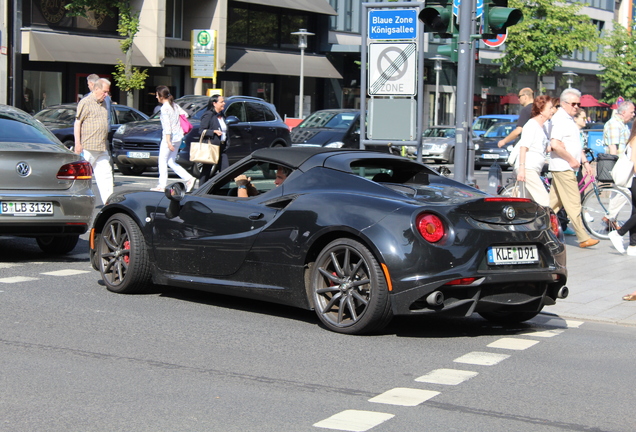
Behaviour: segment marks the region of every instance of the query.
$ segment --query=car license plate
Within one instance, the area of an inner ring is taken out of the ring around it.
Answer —
[[[484,154],[481,156],[485,159],[498,159],[499,157],[499,155],[497,154]]]
[[[127,156],[130,158],[150,158],[150,152],[140,152],[130,151],[132,152],[127,152]]]
[[[512,245],[508,246],[493,246],[488,249],[488,264],[495,265],[518,264],[533,264],[539,262],[538,251],[536,246],[532,245],[519,246]]]
[[[0,214],[5,215],[54,215],[53,204],[50,202],[18,202],[2,201],[0,204]]]

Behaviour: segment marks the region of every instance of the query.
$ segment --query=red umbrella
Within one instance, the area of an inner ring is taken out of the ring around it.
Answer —
[[[580,99],[581,107],[609,107],[609,105],[605,103],[599,102],[594,96],[590,95],[583,95]]]

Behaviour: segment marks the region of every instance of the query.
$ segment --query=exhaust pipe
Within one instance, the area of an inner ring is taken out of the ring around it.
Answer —
[[[443,306],[444,300],[444,296],[442,292],[438,291],[433,292],[427,296],[426,301],[429,306],[434,307],[438,307]]]
[[[557,297],[561,299],[564,299],[568,297],[569,293],[569,288],[565,286],[564,286],[560,288],[557,294]]]

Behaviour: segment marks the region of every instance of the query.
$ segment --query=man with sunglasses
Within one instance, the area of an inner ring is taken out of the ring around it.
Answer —
[[[567,213],[581,248],[586,248],[598,244],[599,240],[591,238],[584,227],[581,214],[581,202],[576,174],[582,165],[587,171],[591,168],[583,153],[583,147],[579,128],[574,120],[575,116],[580,108],[580,102],[581,94],[579,90],[572,88],[567,88],[560,95],[560,107],[552,118],[552,128],[550,134],[551,157],[549,169],[552,174],[552,184],[550,192],[550,206],[556,214],[563,207]]]

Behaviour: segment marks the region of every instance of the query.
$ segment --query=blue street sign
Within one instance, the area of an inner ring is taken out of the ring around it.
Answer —
[[[417,11],[414,9],[406,9],[384,10],[377,9],[369,11],[368,39],[378,40],[417,39],[417,28],[418,24]]]
[[[482,14],[483,16],[484,4],[484,0],[477,0],[476,5],[476,18],[479,18]],[[461,0],[453,0],[453,14],[458,17],[459,15],[459,9],[461,2]]]

